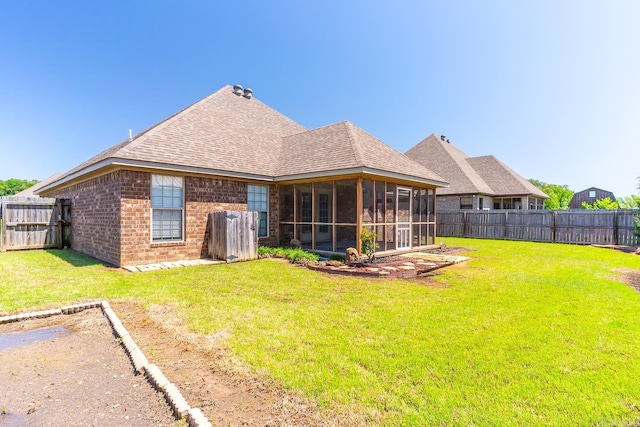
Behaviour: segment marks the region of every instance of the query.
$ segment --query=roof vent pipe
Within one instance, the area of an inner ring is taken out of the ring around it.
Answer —
[[[235,84],[233,87],[233,93],[238,96],[242,95],[243,89],[242,85],[238,84]]]
[[[244,97],[248,99],[251,99],[252,97],[252,93],[253,93],[251,88],[245,88],[244,91]]]

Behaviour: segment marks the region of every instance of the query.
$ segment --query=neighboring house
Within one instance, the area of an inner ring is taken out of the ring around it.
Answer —
[[[613,201],[617,200],[612,192],[593,187],[574,193],[572,198],[569,204],[569,209],[582,209],[582,203],[585,202],[589,204],[593,204],[596,200],[600,200],[608,197]]]
[[[47,178],[28,188],[20,192],[15,194],[15,196],[26,197],[39,197],[35,193],[45,186],[49,184],[58,179],[61,175],[61,173],[57,172]]]
[[[438,190],[437,201],[439,210],[473,209],[478,210],[505,209],[543,209],[543,201],[549,197],[543,192],[499,160],[493,156],[470,157],[453,145],[445,137],[432,134],[405,153],[409,157],[441,176],[450,183],[449,187]]]
[[[224,210],[254,210],[259,212],[259,244],[264,245],[289,245],[291,239],[299,239],[304,248],[329,252],[343,252],[348,246],[360,249],[359,232],[363,225],[370,225],[377,233],[380,251],[414,248],[434,243],[435,234],[435,188],[448,185],[439,175],[405,156],[348,121],[309,130],[255,99],[250,91],[237,85],[225,87],[135,136],[104,151],[68,172],[40,190],[41,195],[72,200],[72,248],[118,266],[142,264],[207,257],[207,218],[209,212]]]

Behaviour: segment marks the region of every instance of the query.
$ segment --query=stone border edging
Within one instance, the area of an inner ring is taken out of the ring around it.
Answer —
[[[120,341],[134,368],[136,374],[144,374],[153,387],[164,395],[167,402],[178,420],[185,418],[188,422],[189,427],[211,427],[212,425],[200,408],[190,407],[175,384],[171,383],[155,364],[150,364],[140,349],[134,341],[107,301],[94,302],[71,305],[60,308],[6,316],[0,316],[0,325],[29,319],[44,318],[62,314],[69,315],[93,308],[100,308]]]

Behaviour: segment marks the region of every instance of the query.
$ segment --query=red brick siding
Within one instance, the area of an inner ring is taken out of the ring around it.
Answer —
[[[73,248],[92,256],[118,266],[135,265],[208,257],[208,214],[214,211],[247,209],[247,182],[224,179],[185,177],[185,237],[184,241],[155,243],[151,242],[151,173],[138,171],[120,170],[70,187],[56,193],[55,197],[72,199],[72,232]],[[260,245],[276,245],[278,233],[278,194],[276,186],[269,185],[269,237],[260,239]]]
[[[152,243],[151,238],[151,210],[150,206],[151,184],[151,174],[143,172],[131,172],[127,171],[123,180],[122,217],[122,239],[123,243],[121,265],[134,265],[208,257],[208,238],[207,221],[209,212],[225,210],[247,210],[247,184],[243,182],[221,179],[190,177],[184,177],[185,199],[185,239],[181,242],[172,242]]]
[[[121,211],[120,205],[121,191],[121,184],[120,180],[122,171],[116,171],[63,189],[48,196],[72,200],[71,212],[72,222],[72,248],[93,257],[114,265],[119,265],[120,259],[120,232],[119,227]]]

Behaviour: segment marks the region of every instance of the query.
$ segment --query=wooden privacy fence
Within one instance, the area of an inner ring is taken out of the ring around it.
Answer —
[[[209,255],[211,258],[224,260],[228,262],[251,260],[258,258],[258,219],[259,215],[257,211],[222,211],[209,213]]]
[[[71,233],[70,223],[71,217],[71,201],[52,198],[26,197],[8,196],[10,197],[0,197],[0,216],[1,220],[0,251],[10,250],[54,248],[60,248],[70,245]]]
[[[640,244],[640,240],[635,234],[636,210],[563,210],[559,211],[541,210],[501,210],[497,211],[438,211],[436,217],[437,235],[443,237],[465,237],[581,244],[607,244],[636,246]]]

